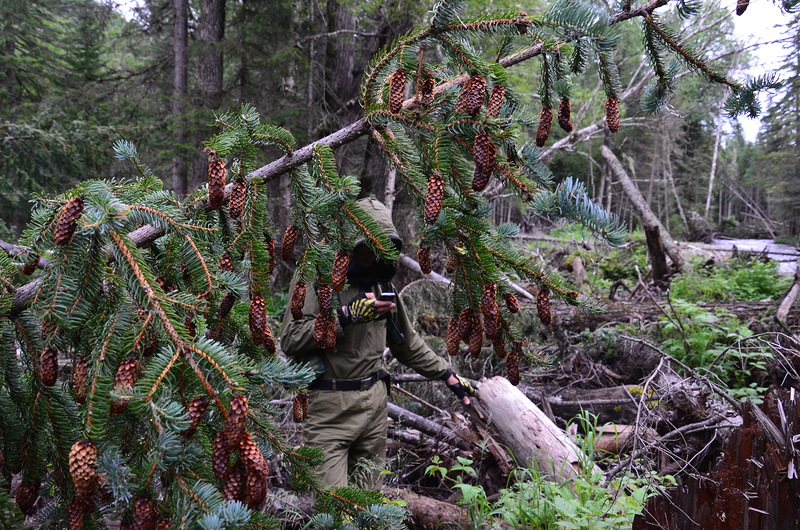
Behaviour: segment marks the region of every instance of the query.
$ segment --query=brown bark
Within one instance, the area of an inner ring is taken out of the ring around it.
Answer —
[[[793,305],[800,294],[800,259],[797,263],[797,268],[794,279],[794,283],[780,303],[775,314],[775,320],[787,330],[791,332],[788,322],[788,318]],[[795,337],[800,341],[800,336],[795,333]]]
[[[391,497],[398,497],[406,502],[412,521],[408,528],[419,530],[452,530],[468,528],[471,526],[468,514],[464,509],[458,506],[416,494],[407,490],[399,490],[389,493]]]
[[[198,64],[197,88],[201,99],[201,107],[209,109],[218,109],[222,101],[223,75],[223,57],[221,43],[224,36],[225,14],[225,0],[203,0],[202,7],[202,14],[199,26],[199,39],[202,44]]]
[[[188,0],[173,0],[174,15],[173,30],[173,88],[171,106],[172,119],[175,130],[174,145],[178,152],[174,154],[172,166],[172,187],[176,194],[183,197],[187,192],[187,182],[186,153],[183,147],[187,138],[184,116],[187,91],[188,37]]]

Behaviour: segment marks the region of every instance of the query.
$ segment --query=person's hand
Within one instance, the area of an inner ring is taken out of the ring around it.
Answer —
[[[372,321],[383,316],[396,308],[396,303],[389,301],[376,300],[374,293],[359,293],[346,305],[341,307],[341,315],[345,322],[358,324]]]
[[[474,395],[476,390],[471,383],[451,370],[448,370],[443,377],[443,379],[452,392],[462,401],[464,405],[470,405],[470,400],[468,396]]]

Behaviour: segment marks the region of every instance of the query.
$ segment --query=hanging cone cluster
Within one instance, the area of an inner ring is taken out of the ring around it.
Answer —
[[[422,246],[418,248],[418,253],[417,260],[420,266],[422,273],[426,275],[431,273],[432,269],[431,258],[431,251],[430,247],[422,247]]]
[[[248,469],[247,479],[243,503],[252,509],[256,509],[262,504],[266,497],[267,493],[267,475],[262,475],[252,472]]]
[[[510,313],[515,314],[519,312],[520,308],[520,304],[516,296],[509,293],[504,296],[505,302],[507,308]]]
[[[268,257],[267,268],[267,274],[271,276],[274,272],[275,260],[275,242],[274,238],[267,236],[265,239],[265,246],[267,253]]]
[[[558,122],[560,127],[565,131],[569,133],[573,130],[573,125],[571,122],[571,101],[566,97],[561,99],[558,109]]]
[[[502,335],[497,335],[492,341],[494,351],[496,356],[501,359],[505,358],[507,354],[505,340]]]
[[[133,506],[133,517],[132,526],[134,530],[143,529],[154,529],[158,523],[159,516],[158,511],[152,500],[146,494],[141,494],[135,500]]]
[[[417,89],[415,97],[418,104],[422,106],[427,106],[433,101],[434,97],[435,80],[428,74],[426,72],[418,82]]]
[[[487,105],[486,114],[489,117],[498,117],[505,97],[505,88],[501,85],[495,85],[491,91]]]
[[[249,326],[253,343],[257,346],[265,345],[268,333],[266,302],[261,294],[256,293],[251,296],[251,301],[249,311]]]
[[[98,485],[98,477],[96,469],[98,460],[98,450],[92,441],[87,439],[83,439],[75,443],[72,447],[69,454],[69,470],[76,492],[81,495],[90,495],[94,492]]]
[[[491,340],[496,338],[499,331],[499,312],[496,297],[497,287],[495,283],[488,283],[483,286],[481,305],[481,311],[483,315],[484,330],[487,338]]]
[[[261,451],[249,433],[244,433],[240,440],[239,449],[239,453],[248,470],[248,473],[254,472],[260,475],[267,476],[270,470],[268,465]]]
[[[332,300],[332,296],[333,290],[330,284],[326,283],[320,283],[318,291],[318,300],[320,308],[320,312],[326,314],[330,313]]]
[[[306,283],[298,281],[295,285],[291,298],[290,309],[293,319],[297,320],[303,317],[303,308],[305,303],[306,293]]]
[[[58,374],[58,353],[54,348],[47,347],[42,352],[40,356],[39,371],[39,378],[42,385],[50,387],[54,385],[56,382]]]
[[[543,325],[548,326],[552,323],[550,296],[550,292],[547,286],[543,286],[539,291],[536,298],[538,316]]]
[[[234,263],[232,258],[229,252],[225,252],[221,257],[219,261],[218,266],[220,272],[232,272],[234,268]]]
[[[240,440],[244,434],[249,410],[248,400],[243,394],[237,394],[231,400],[229,413],[223,431],[229,450],[235,450],[238,446]]]
[[[33,515],[35,512],[34,504],[38,497],[38,492],[41,484],[38,481],[34,483],[23,480],[17,488],[14,498],[21,512],[25,515]]]
[[[224,431],[219,431],[215,437],[212,446],[212,470],[217,480],[224,481],[228,473],[230,454],[230,450],[227,442],[227,438]]]
[[[187,413],[190,423],[188,428],[182,433],[186,438],[191,437],[196,432],[203,417],[204,416],[208,406],[208,400],[206,396],[200,396],[192,399],[186,407]]]
[[[619,101],[615,98],[610,98],[605,101],[606,120],[609,130],[613,133],[618,133],[620,125],[619,106]]]
[[[553,112],[552,108],[546,107],[543,106],[540,112],[540,121],[537,130],[535,143],[539,147],[543,147],[548,139],[551,131],[553,116]]]
[[[80,499],[76,497],[67,505],[67,530],[82,530],[84,525],[84,509],[82,505],[84,504]]]
[[[293,398],[292,408],[293,412],[293,418],[295,422],[301,422],[308,417],[309,411],[309,397],[307,392],[303,391],[299,391]]]
[[[295,245],[298,239],[300,232],[298,228],[292,225],[290,225],[286,230],[283,237],[281,252],[281,256],[284,261],[289,261],[292,257]]]
[[[209,207],[212,209],[220,208],[224,202],[224,194],[227,172],[224,160],[216,159],[210,162],[208,168],[208,181]]]
[[[496,155],[497,149],[490,136],[487,132],[483,131],[475,136],[473,151],[473,155],[475,166],[472,187],[474,191],[479,192],[486,188],[496,164]]]
[[[128,389],[132,390],[136,382],[138,367],[138,363],[135,358],[130,357],[123,360],[120,364],[115,375],[114,386],[115,389]],[[127,406],[127,401],[120,401],[114,400],[111,405],[111,410],[112,414],[118,414],[124,411]]]
[[[737,0],[736,11],[737,16],[741,16],[745,11],[749,5],[750,0]]]
[[[236,297],[231,292],[227,292],[220,303],[219,314],[219,318],[223,319],[227,317],[235,303]]]
[[[247,195],[247,183],[245,179],[239,176],[234,182],[230,195],[229,202],[229,208],[228,215],[233,219],[238,219],[243,213]]]
[[[88,394],[88,388],[87,384],[88,378],[88,365],[85,358],[81,357],[76,359],[73,366],[72,385],[75,395],[76,402],[82,405],[85,404]]]
[[[36,255],[30,260],[24,264],[21,270],[22,274],[28,276],[32,275],[36,271],[40,257],[40,256]]]
[[[343,290],[346,284],[347,276],[347,272],[349,267],[350,255],[346,252],[339,250],[336,254],[333,265],[332,274],[332,286],[335,291],[340,292]]]
[[[444,194],[444,181],[440,171],[434,171],[428,180],[427,189],[424,206],[424,222],[430,225],[435,223],[442,209]]]
[[[459,337],[462,342],[469,343],[471,332],[478,319],[475,311],[470,308],[464,308],[459,315],[458,320]]]
[[[239,500],[243,493],[247,477],[247,472],[245,467],[241,460],[238,460],[231,468],[228,474],[227,479],[223,488],[223,498],[227,501]]]
[[[315,340],[319,347],[330,351],[336,347],[336,320],[327,313],[319,312],[315,319],[313,334]]]
[[[84,204],[84,198],[81,196],[77,196],[66,203],[61,210],[59,219],[54,232],[54,243],[59,246],[65,245],[69,242],[77,228],[77,222],[83,212]]]
[[[460,339],[459,323],[458,318],[454,317],[449,320],[446,338],[446,350],[449,356],[453,356],[457,355],[459,351]]]
[[[506,362],[507,378],[511,384],[515,386],[519,385],[520,379],[519,363],[521,346],[519,342],[515,342],[506,358]]]
[[[462,85],[461,91],[455,105],[455,112],[464,112],[474,117],[478,115],[483,104],[486,87],[486,82],[485,78],[479,75],[473,76]]]
[[[406,74],[402,69],[398,69],[389,76],[389,105],[391,113],[397,113],[402,109],[402,105],[404,100],[406,79]]]

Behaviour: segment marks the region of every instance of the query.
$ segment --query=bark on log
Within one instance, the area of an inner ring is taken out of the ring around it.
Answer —
[[[793,284],[779,305],[777,311],[776,309],[775,318],[778,323],[791,333],[791,329],[788,324],[788,319],[790,311],[800,293],[800,260],[797,261],[797,268]],[[793,335],[800,341],[800,336],[796,333]]]
[[[470,520],[467,512],[461,507],[416,494],[407,490],[383,491],[391,498],[399,498],[406,502],[412,521],[408,528],[414,530],[459,530],[471,527]]]
[[[396,421],[401,422],[414,428],[430,436],[445,440],[463,450],[471,450],[470,444],[458,436],[451,430],[435,422],[413,413],[391,402],[388,403],[389,409],[389,417]]]
[[[474,408],[470,410],[477,422],[488,426],[489,430],[495,433],[497,439],[507,447],[520,465],[531,465],[557,482],[562,482],[586,471],[601,473],[598,467],[592,464],[592,469],[584,471],[583,466],[589,460],[561,429],[557,426],[518,389],[505,378],[500,376],[481,381],[473,401]]]

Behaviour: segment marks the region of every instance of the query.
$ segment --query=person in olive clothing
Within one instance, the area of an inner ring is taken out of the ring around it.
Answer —
[[[302,318],[295,320],[288,311],[284,318],[281,339],[281,348],[289,358],[315,366],[317,377],[309,387],[309,415],[304,423],[305,444],[325,450],[326,459],[317,471],[323,481],[331,487],[347,486],[348,475],[362,458],[373,463],[369,488],[379,488],[385,463],[388,407],[388,374],[383,370],[382,357],[385,347],[402,363],[425,377],[443,380],[466,406],[475,389],[451,370],[448,361],[431,350],[412,327],[402,301],[399,297],[380,295],[395,291],[389,282],[395,273],[395,264],[376,259],[374,254],[361,240],[353,250],[348,271],[348,287],[338,295],[338,316],[335,350],[322,350],[313,337],[314,322],[319,306],[315,290],[308,289]],[[358,204],[374,219],[399,250],[402,245],[387,208],[374,198],[358,200]]]

